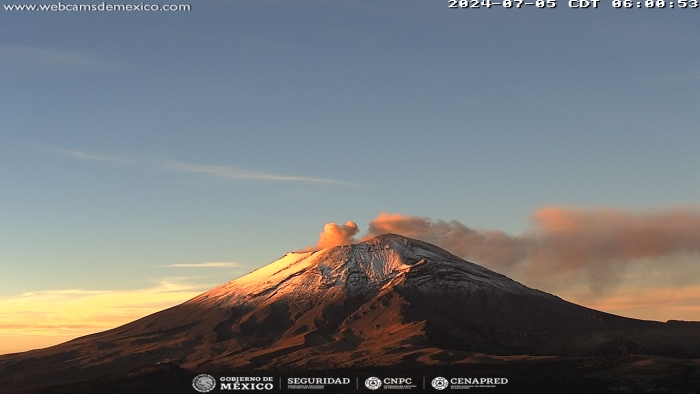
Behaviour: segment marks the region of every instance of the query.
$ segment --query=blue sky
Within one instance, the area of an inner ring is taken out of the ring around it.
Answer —
[[[355,220],[363,230],[382,211],[459,221],[470,226],[515,234],[528,230],[533,212],[546,206],[657,209],[698,204],[700,57],[696,9],[614,10],[606,3],[596,10],[570,10],[561,0],[557,9],[447,9],[447,1],[269,1],[195,1],[190,12],[174,13],[0,13],[0,297],[10,298],[29,292],[69,289],[118,290],[147,288],[163,281],[185,283],[198,289],[223,283],[273,260],[288,251],[314,244],[325,222]],[[202,269],[164,266],[225,261],[237,265]]]

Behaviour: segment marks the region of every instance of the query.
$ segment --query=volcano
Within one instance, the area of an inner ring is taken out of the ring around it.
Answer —
[[[394,234],[385,234],[360,243],[314,251],[289,253],[270,264],[183,303],[111,330],[83,337],[49,348],[0,356],[0,391],[21,392],[40,383],[44,388],[106,375],[117,376],[167,365],[177,373],[191,371],[236,370],[336,370],[375,367],[413,367],[457,364],[477,354],[504,357],[517,355],[561,357],[627,357],[645,355],[650,357],[682,359],[700,358],[700,322],[670,321],[666,323],[625,318],[576,305],[550,294],[527,287],[507,277],[457,257],[433,245]]]

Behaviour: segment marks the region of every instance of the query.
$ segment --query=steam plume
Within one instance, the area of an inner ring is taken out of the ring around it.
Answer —
[[[347,221],[343,226],[335,223],[327,223],[321,233],[316,248],[321,249],[341,245],[351,244],[355,242],[354,236],[359,232],[357,224],[351,221]]]

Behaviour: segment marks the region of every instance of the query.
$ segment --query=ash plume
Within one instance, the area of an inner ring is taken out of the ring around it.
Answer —
[[[623,282],[626,270],[636,262],[652,259],[672,264],[674,255],[700,254],[700,211],[688,209],[676,209],[660,211],[627,211],[612,209],[575,209],[556,207],[549,207],[533,213],[531,229],[519,235],[510,235],[500,231],[471,228],[457,221],[445,221],[416,216],[386,213],[381,213],[369,224],[369,235],[396,233],[435,244],[458,256],[512,276],[525,278],[530,283],[567,283],[584,281],[595,294]]]
[[[428,219],[423,217],[384,213],[378,215],[369,225],[369,234],[374,235],[389,233],[394,233],[421,240],[441,247],[460,257],[476,262],[482,262],[499,271],[505,270],[523,260],[532,253],[532,240],[526,237],[512,236],[500,231],[492,230],[483,230],[471,228],[455,220],[448,221]]]

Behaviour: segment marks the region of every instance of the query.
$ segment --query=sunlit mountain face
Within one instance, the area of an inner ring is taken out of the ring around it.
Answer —
[[[589,309],[525,286],[502,275],[459,258],[431,244],[388,233],[360,243],[306,252],[288,253],[275,262],[200,295],[184,303],[111,330],[80,338],[54,347],[0,357],[0,392],[34,392],[35,387],[63,387],[70,391],[72,382],[118,376],[171,376],[170,383],[202,371],[335,371],[374,368],[412,369],[468,366],[487,358],[491,363],[510,360],[611,359],[642,357],[664,360],[700,358],[700,323],[672,321],[664,323],[625,318]],[[82,383],[85,393],[99,386]]]

